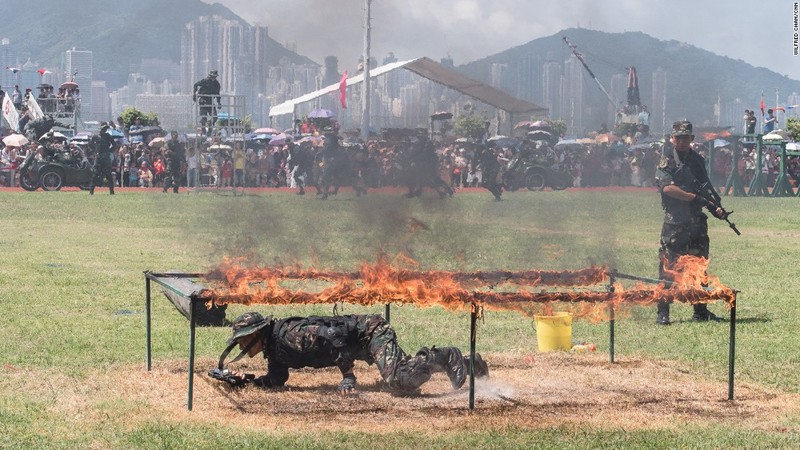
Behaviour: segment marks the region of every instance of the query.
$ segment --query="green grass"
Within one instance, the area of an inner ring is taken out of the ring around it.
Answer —
[[[112,197],[103,192],[91,197],[84,192],[0,192],[0,290],[0,326],[5,343],[0,348],[0,375],[5,371],[60,372],[80,381],[89,368],[125,369],[144,362],[144,270],[206,271],[227,255],[240,255],[263,265],[290,264],[351,271],[382,252],[392,256],[404,251],[418,262],[420,270],[575,269],[594,263],[614,266],[624,273],[655,277],[662,212],[655,192],[582,192],[508,193],[504,202],[493,202],[487,192],[467,192],[442,202],[431,193],[422,199],[404,200],[395,195],[377,193],[358,200],[348,192],[324,202],[283,192],[264,192],[242,195],[208,193],[175,195],[127,190]],[[722,222],[711,219],[711,273],[741,292],[738,301],[736,380],[795,393],[800,392],[800,338],[796,294],[799,290],[800,220],[797,198],[724,198],[743,236],[737,236]],[[0,448],[222,448],[342,448],[355,446],[372,436],[359,433],[288,435],[266,435],[159,417],[123,431],[94,418],[76,430],[49,409],[47,397],[15,390],[15,384],[1,380],[0,385]],[[568,428],[549,430],[512,428],[477,430],[467,433],[443,432],[436,437],[395,434],[379,437],[387,448],[454,448],[458,447],[551,448],[621,447],[636,448],[789,448],[799,446],[798,417],[789,417],[790,433],[751,430],[743,423],[731,429],[689,423],[679,431],[659,430],[630,432],[616,429]],[[678,361],[699,375],[723,383],[727,378],[728,325],[680,323],[668,328],[654,326],[655,307],[632,307],[629,316],[616,322],[616,353],[620,355]],[[429,344],[468,346],[467,314],[405,306],[391,310],[403,348],[412,349]],[[481,352],[536,352],[532,320],[514,312],[489,312],[479,328],[478,345]],[[186,359],[186,322],[159,293],[153,303],[153,350],[155,359]],[[198,356],[216,358],[229,332],[225,329],[205,329],[197,335]],[[572,336],[597,343],[600,351],[608,351],[608,326],[575,321]],[[330,306],[296,308],[276,307],[269,312],[279,316],[297,313],[329,314]],[[143,406],[135,402],[98,408],[112,417]],[[431,230],[410,233],[405,221],[409,216],[426,223]],[[673,319],[688,321],[692,311],[688,305],[674,305]],[[345,313],[365,311],[357,306],[343,305]],[[229,317],[246,309],[231,306]],[[720,304],[710,309],[727,316]]]

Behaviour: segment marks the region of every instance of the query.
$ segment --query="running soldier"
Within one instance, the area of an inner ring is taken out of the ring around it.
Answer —
[[[346,161],[346,156],[342,151],[339,141],[339,137],[332,127],[325,127],[323,131],[324,137],[324,145],[320,154],[321,159],[320,168],[320,185],[321,199],[326,200],[330,194],[337,195],[342,175],[342,168]],[[333,192],[329,191],[333,185]]]
[[[454,389],[458,389],[464,384],[468,371],[468,361],[457,347],[430,348],[424,347],[414,356],[406,354],[398,344],[395,330],[379,315],[352,315],[328,317],[294,317],[283,319],[265,318],[256,311],[240,315],[232,324],[233,334],[216,370],[209,371],[209,375],[235,386],[251,383],[259,387],[270,388],[283,386],[289,378],[289,368],[309,368],[338,367],[342,375],[342,380],[338,386],[338,392],[342,395],[354,394],[357,379],[353,371],[355,361],[364,361],[376,365],[382,377],[391,388],[403,392],[414,392],[436,372],[446,372]],[[231,350],[238,345],[243,351],[234,361],[245,355],[253,358],[261,352],[267,360],[267,374],[261,377],[223,370],[224,359]],[[475,358],[475,377],[488,377],[488,367],[477,352]]]
[[[454,193],[453,189],[441,179],[439,172],[439,160],[432,142],[428,139],[427,134],[423,134],[416,138],[412,138],[412,141],[406,149],[407,150],[405,167],[408,192],[403,196],[409,198],[421,196],[423,187],[430,187],[436,190],[440,198],[447,196],[452,197]]]
[[[481,145],[476,152],[473,162],[473,167],[481,167],[482,178],[481,181],[482,186],[488,190],[493,194],[495,201],[501,201],[502,186],[498,181],[501,168],[495,150],[495,142],[488,142],[485,147]]]
[[[321,193],[320,189],[314,179],[313,168],[313,156],[310,149],[307,148],[305,143],[298,145],[290,140],[287,144],[289,151],[289,156],[288,167],[293,176],[295,182],[299,189],[296,195],[305,195],[305,185],[317,187],[317,193]]]

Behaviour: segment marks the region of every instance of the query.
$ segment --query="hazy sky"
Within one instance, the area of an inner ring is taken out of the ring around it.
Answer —
[[[800,79],[800,56],[793,56],[793,0],[728,0],[724,2],[697,0],[549,0],[372,0],[372,36],[371,55],[380,61],[390,51],[401,60],[424,56],[437,60],[449,54],[460,65],[575,26],[609,32],[640,31],[662,40],[676,40],[757,66],[762,66],[795,79]],[[271,37],[280,43],[295,42],[299,53],[321,63],[326,55],[338,56],[340,69],[353,68],[363,51],[364,0],[217,0],[249,22],[268,26]],[[578,47],[591,48],[591,43],[575,43]]]

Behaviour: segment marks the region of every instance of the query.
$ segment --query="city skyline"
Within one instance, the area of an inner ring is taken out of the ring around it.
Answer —
[[[800,61],[793,48],[793,3],[786,1],[761,3],[744,0],[731,0],[724,3],[675,0],[668,2],[641,2],[637,0],[575,0],[568,2],[532,2],[528,0],[439,0],[432,2],[425,0],[372,1],[372,54],[382,55],[392,51],[402,60],[425,56],[435,59],[451,56],[459,65],[480,59],[572,27],[581,27],[607,32],[641,31],[658,39],[684,42],[720,55],[742,60],[756,67],[764,67],[797,80]],[[249,22],[266,25],[274,39],[295,44],[298,52],[320,62],[326,55],[337,55],[344,67],[351,67],[363,52],[363,11],[365,0],[310,0],[301,8],[296,3],[273,0],[202,0],[206,3],[221,3]]]

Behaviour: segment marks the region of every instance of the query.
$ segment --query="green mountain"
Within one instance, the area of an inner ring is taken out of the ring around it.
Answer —
[[[481,81],[490,82],[493,63],[507,64],[512,86],[520,72],[524,58],[539,58],[539,62],[550,56],[554,60],[562,63],[572,54],[562,39],[565,35],[584,57],[585,61],[606,89],[610,90],[611,75],[625,73],[625,67],[633,66],[637,68],[642,103],[649,106],[651,111],[662,106],[652,104],[652,73],[661,66],[667,73],[667,93],[666,116],[669,121],[682,117],[690,118],[697,123],[715,125],[714,108],[719,96],[722,105],[733,103],[736,98],[741,99],[741,113],[745,109],[758,109],[761,93],[764,92],[767,107],[775,106],[775,88],[779,89],[782,103],[793,92],[800,93],[800,82],[761,67],[755,67],[743,61],[729,58],[677,41],[662,41],[640,32],[611,33],[572,28],[458,67],[464,74]],[[584,69],[584,89],[590,116],[583,121],[590,129],[607,120],[606,106],[609,101]],[[534,100],[541,98],[541,86],[532,85],[529,91],[509,92],[514,95]]]
[[[23,63],[29,56],[32,61],[48,67],[58,67],[65,50],[76,47],[92,50],[94,67],[96,72],[114,72],[125,75],[144,58],[153,58],[180,61],[180,34],[185,24],[201,16],[217,15],[246,24],[244,20],[220,4],[209,5],[198,0],[140,0],[136,1],[74,0],[67,2],[60,0],[30,0],[23,3],[8,1],[0,1],[0,17],[5,18],[0,33],[0,38],[8,37]],[[317,64],[312,61],[288,50],[272,39],[268,54],[269,64],[277,65],[282,57],[300,64]]]

